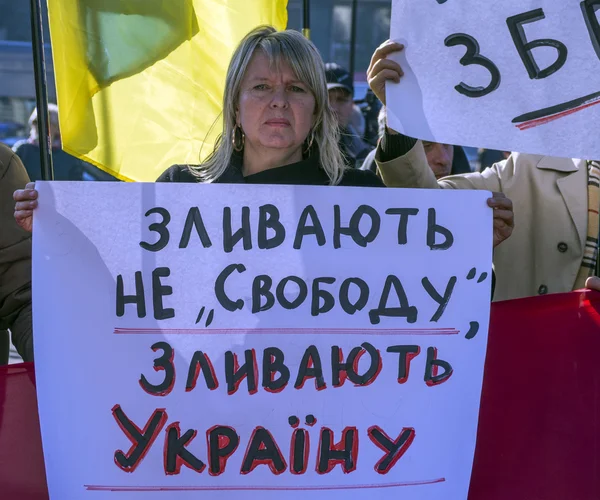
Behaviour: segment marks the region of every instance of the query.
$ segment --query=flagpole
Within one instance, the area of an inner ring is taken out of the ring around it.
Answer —
[[[37,113],[37,120],[40,150],[41,170],[41,176],[42,180],[54,180],[51,146],[48,105],[48,97],[44,47],[41,0],[30,0],[31,14],[32,42],[35,82]]]
[[[352,80],[352,83],[354,83],[355,68],[355,57],[356,39],[357,17],[357,0],[352,0],[351,21],[351,25],[350,48],[350,56],[349,69]]]
[[[303,27],[302,32],[304,36],[308,39],[310,39],[310,0],[303,0]]]

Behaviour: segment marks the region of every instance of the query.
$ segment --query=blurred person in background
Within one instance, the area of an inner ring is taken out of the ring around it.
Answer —
[[[494,261],[497,277],[496,300],[506,300],[552,293],[562,293],[580,289],[598,282],[589,278],[600,275],[600,260],[598,256],[598,237],[600,230],[600,160],[563,158],[512,152],[508,158],[482,171],[436,179],[428,165],[422,141],[404,135],[387,126],[382,141],[394,155],[379,150],[376,157],[378,172],[388,187],[499,191],[513,201],[516,224],[512,237],[494,250]],[[372,89],[385,105],[387,81],[400,83],[404,74],[400,65],[387,57],[404,49],[402,44],[388,40],[376,50],[367,74]]]
[[[360,138],[364,137],[365,132],[366,124],[365,118],[360,108],[355,104],[353,104],[353,108],[352,113],[350,120],[350,125]]]
[[[31,235],[18,226],[13,217],[14,205],[12,193],[17,189],[22,189],[29,181],[25,168],[17,155],[4,144],[0,144],[0,335],[0,366],[8,362],[9,347],[7,330],[11,331],[12,341],[24,361],[33,361],[31,274]]]
[[[347,70],[334,63],[328,63],[325,65],[327,86],[329,97],[329,103],[337,118],[340,128],[340,141],[339,145],[342,153],[348,166],[354,168],[360,168],[368,154],[374,147],[363,140],[361,135],[352,124],[353,116],[355,121],[354,89],[351,75]]]
[[[462,147],[446,144],[424,141],[423,144],[427,159],[428,164],[437,179],[453,175],[471,172],[470,166],[466,155]]]
[[[365,120],[365,129],[362,136],[363,140],[375,148],[380,137],[379,115],[382,108],[382,104],[369,87],[363,99],[355,99],[355,103],[361,111]]]
[[[117,179],[94,166],[69,154],[63,150],[59,125],[58,106],[49,103],[49,115],[53,165],[54,171],[54,180],[69,181],[97,180],[102,181],[116,181]],[[19,156],[25,166],[29,177],[32,181],[41,180],[41,167],[37,110],[35,109],[29,119],[30,135],[27,139],[17,142],[13,147],[14,152]]]

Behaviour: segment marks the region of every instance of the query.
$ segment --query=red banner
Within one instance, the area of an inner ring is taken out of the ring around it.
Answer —
[[[600,498],[600,370],[597,355],[600,351],[600,293],[575,292],[493,304],[476,450],[469,500],[587,500]],[[33,365],[23,364],[0,367],[0,490],[2,500],[48,500],[38,418]]]

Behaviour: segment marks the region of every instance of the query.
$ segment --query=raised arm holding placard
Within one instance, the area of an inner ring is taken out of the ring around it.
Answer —
[[[428,167],[421,141],[403,135],[388,127],[376,158],[380,175],[389,187],[407,187],[493,190],[505,193],[514,202],[517,224],[513,236],[496,250],[494,261],[498,280],[496,301],[540,294],[564,292],[584,287],[588,278],[596,272],[598,247],[598,212],[599,206],[598,185],[600,166],[597,162],[556,158],[540,155],[512,154],[507,161],[501,162],[483,172],[450,177],[437,181]],[[388,41],[377,50],[369,69],[369,81],[372,89],[385,104],[386,82],[400,83],[405,73],[398,63],[386,58],[403,50],[403,45]],[[386,149],[393,149],[402,156],[392,158],[386,154]]]

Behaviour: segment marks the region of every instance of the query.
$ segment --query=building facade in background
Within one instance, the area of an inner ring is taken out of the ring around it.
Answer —
[[[0,140],[10,145],[28,134],[27,121],[36,104],[33,65],[33,57],[31,45],[31,28],[29,2],[24,0],[0,0]],[[50,46],[46,46],[46,60],[48,75],[48,85],[49,99],[54,103],[56,99]],[[46,21],[44,37],[45,41],[49,42],[49,34]],[[44,0],[44,15],[46,15]]]
[[[27,134],[27,120],[35,105],[35,96],[29,3],[25,0],[0,0],[0,96],[0,141],[11,143],[16,136]],[[325,62],[335,62],[349,69],[351,55],[352,0],[311,0],[311,39],[319,49]],[[389,37],[390,28],[391,0],[358,0],[355,53],[356,98],[363,98],[366,91],[366,72],[374,49]],[[302,30],[303,0],[288,0],[289,29]],[[56,102],[56,96],[50,48],[47,46],[46,53],[50,102]],[[42,1],[44,13],[44,40],[48,43],[50,39],[47,24],[46,2]]]
[[[348,69],[350,64],[352,17],[352,2],[348,0],[311,0],[311,39],[318,48],[325,62],[334,62]],[[391,0],[357,0],[355,55],[355,78],[357,82],[365,82],[367,69],[374,50],[390,36]],[[288,7],[289,20],[287,25],[291,29],[302,30],[302,22],[303,0],[289,0]]]

